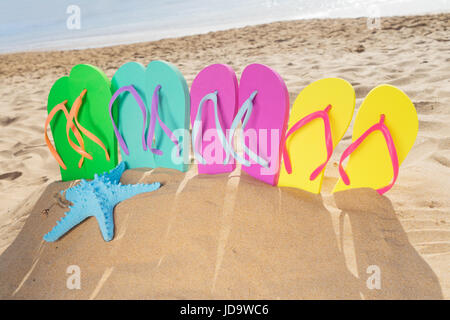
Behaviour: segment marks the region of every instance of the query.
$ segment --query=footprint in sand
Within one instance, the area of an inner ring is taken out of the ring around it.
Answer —
[[[18,120],[18,117],[11,117],[5,116],[7,117],[1,117],[0,120],[0,126],[7,126]]]
[[[414,102],[414,104],[419,114],[433,114],[437,111],[436,108],[437,107],[436,103],[428,101],[416,101],[418,102]]]
[[[441,154],[441,152],[437,153],[435,153],[432,157],[433,161],[434,160],[443,166],[448,167],[450,167],[450,159]]]
[[[22,172],[16,171],[11,172],[5,173],[0,175],[0,180],[7,180],[12,181],[16,179],[22,175]]]

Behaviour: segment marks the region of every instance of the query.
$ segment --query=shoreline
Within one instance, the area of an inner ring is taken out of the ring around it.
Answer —
[[[407,28],[426,27],[426,25],[407,25],[401,26],[402,21],[413,21],[424,19],[429,20],[435,18],[440,20],[450,17],[450,13],[443,13],[439,14],[412,16],[397,16],[383,19],[380,29],[369,30],[366,25],[366,18],[347,18],[280,21],[257,25],[210,32],[202,34],[189,35],[175,38],[168,38],[152,41],[144,41],[127,44],[120,44],[103,47],[98,47],[82,49],[55,50],[45,51],[28,51],[9,53],[0,53],[0,57],[3,58],[3,62],[0,66],[0,78],[10,76],[7,71],[16,71],[10,69],[11,65],[17,68],[17,64],[13,60],[23,58],[30,68],[32,72],[37,71],[30,62],[35,59],[38,60],[49,55],[61,64],[66,64],[74,58],[82,56],[86,53],[92,53],[92,61],[85,62],[95,65],[104,69],[110,68],[105,62],[99,62],[97,55],[100,54],[107,62],[112,63],[111,55],[105,55],[107,50],[111,50],[111,53],[124,52],[129,50],[134,51],[134,61],[141,61],[145,64],[152,60],[167,56],[170,46],[176,46],[175,50],[182,50],[178,44],[184,44],[191,50],[194,46],[190,45],[190,40],[196,44],[199,40],[221,38],[228,39],[230,34],[236,34],[245,33],[247,37],[252,31],[256,31],[264,29],[268,32],[287,29],[291,29],[293,25],[300,27],[307,26],[313,29],[318,26],[325,25],[327,29],[321,30],[326,34],[331,35],[337,32],[341,32],[349,26],[356,25],[357,29],[365,31],[362,35],[370,37],[379,35],[384,32],[398,31],[402,28]],[[266,44],[282,44],[286,39],[279,39],[271,33],[269,35],[274,41],[265,41]],[[147,60],[143,60],[144,54],[153,49],[158,52],[154,59],[150,54]],[[357,45],[353,48],[349,47],[345,49],[350,52],[360,50]],[[247,46],[251,48],[255,43],[255,40],[249,39]],[[300,35],[301,44],[307,42],[307,38]],[[399,21],[401,25],[396,27],[392,27],[392,22]],[[27,71],[26,68],[20,67],[18,71]],[[64,68],[65,75],[71,68]],[[135,50],[139,48],[144,52],[139,53]],[[180,59],[176,59],[169,62],[175,63]],[[331,23],[332,29],[328,30],[330,26],[327,22]],[[322,39],[328,41],[333,40],[329,38]],[[295,39],[295,37],[290,37],[289,41]],[[65,60],[64,56],[72,56]],[[54,63],[52,67],[60,67]],[[117,60],[126,61],[117,57]],[[351,42],[357,43],[360,41],[353,41]],[[222,48],[225,43],[221,43]],[[46,74],[41,74],[38,76],[43,76]],[[258,48],[262,48],[261,44]]]
[[[84,46],[65,49],[63,44],[53,47],[51,46],[43,48],[18,51],[4,52],[0,52],[0,57],[4,55],[28,53],[42,53],[57,52],[78,51],[94,49],[103,49],[112,47],[143,44],[167,40],[175,40],[188,37],[207,35],[212,33],[234,31],[245,28],[258,27],[279,23],[292,23],[300,21],[305,22],[311,22],[329,20],[366,20],[371,17],[365,16],[360,16],[358,17],[340,17],[332,18],[328,17],[306,18],[279,20],[267,22],[258,22],[254,24],[232,26],[234,25],[232,24],[228,27],[211,30],[202,32],[198,30],[184,34],[146,40],[145,38],[141,35],[152,32],[143,30],[135,32],[131,32],[123,31],[113,35],[107,34],[89,36],[71,39],[61,39],[56,41],[65,42],[66,45],[72,41],[76,41],[76,42],[101,40],[108,37],[119,37],[130,36],[135,37],[140,34],[142,38],[138,40],[132,40],[132,42],[121,41],[117,43],[109,42],[103,44],[83,47]],[[450,11],[443,13],[426,13],[418,15],[413,14],[409,15],[404,15],[380,16],[380,20],[393,18],[424,17],[446,15],[450,14]]]

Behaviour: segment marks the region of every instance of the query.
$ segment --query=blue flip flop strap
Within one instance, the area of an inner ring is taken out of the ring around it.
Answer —
[[[161,89],[161,85],[157,85],[154,91],[152,100],[150,123],[147,138],[147,144],[152,153],[159,155],[163,155],[163,151],[158,149],[152,148],[153,141],[155,130],[156,121],[157,119],[161,127],[165,133],[171,140],[175,145],[177,147],[178,155],[179,156],[181,152],[180,150],[180,146],[179,142],[176,138],[172,131],[168,128],[160,118],[158,113],[159,101],[159,90]]]
[[[118,89],[114,94],[111,99],[109,103],[109,110],[111,119],[113,126],[114,131],[117,137],[119,143],[126,155],[129,155],[129,151],[127,146],[114,121],[112,114],[112,108],[114,102],[122,92],[126,92],[126,91],[130,92],[135,99],[138,105],[142,112],[143,116],[143,127],[142,138],[143,150],[147,150],[147,145],[145,140],[146,118],[146,108],[144,103],[138,92],[136,90],[132,85],[124,86]]]
[[[253,111],[253,100],[257,93],[256,89],[243,104],[236,115],[232,123],[230,130],[228,142],[233,156],[236,159],[241,163],[246,166],[250,166],[252,164],[247,160],[240,156],[231,146],[233,145],[232,141],[234,136],[234,133],[240,121],[242,120],[242,129],[244,133],[244,131]],[[241,135],[241,143],[243,147],[245,153],[256,163],[260,165],[265,168],[269,168],[269,162],[256,154],[246,146],[243,132]],[[228,163],[228,156],[226,160]]]
[[[206,101],[211,100],[214,104],[214,110],[216,129],[221,143],[226,153],[226,159],[228,159],[224,161],[224,165],[228,163],[230,149],[231,149],[226,140],[224,132],[221,126],[219,117],[217,101],[217,89],[215,92],[205,95],[201,101],[200,101],[192,131],[192,144],[193,148],[194,156],[197,161],[202,164],[206,164],[206,161],[198,151],[200,147],[197,142],[201,141],[198,136],[198,132],[202,124],[201,118],[202,114],[202,110],[203,106]]]

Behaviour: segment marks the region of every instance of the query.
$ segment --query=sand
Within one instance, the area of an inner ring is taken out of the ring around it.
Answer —
[[[449,42],[450,14],[383,18],[379,30],[369,30],[364,19],[315,20],[283,22],[153,42],[94,49],[57,52],[35,52],[0,55],[0,128],[0,204],[0,299],[106,299],[113,298],[187,299],[207,298],[336,299],[450,299],[450,293],[450,127]],[[336,149],[326,170],[322,194],[317,196],[299,190],[271,187],[249,177],[238,168],[230,175],[208,176],[198,175],[194,166],[185,174],[165,169],[126,170],[122,183],[161,181],[164,187],[154,192],[140,195],[119,204],[115,210],[115,239],[109,243],[103,242],[95,219],[88,219],[56,243],[44,243],[42,237],[67,210],[55,199],[55,193],[70,186],[74,182],[59,182],[59,168],[44,144],[43,126],[46,116],[46,97],[53,82],[79,63],[89,63],[102,68],[110,78],[120,65],[129,61],[147,63],[154,59],[163,59],[178,65],[190,85],[197,72],[210,63],[229,63],[239,75],[247,64],[255,62],[266,64],[278,71],[287,83],[292,103],[301,89],[313,81],[325,77],[343,77],[355,87],[358,107],[371,88],[383,83],[395,85],[405,91],[413,101],[419,114],[419,131],[417,141],[401,168],[397,184],[384,197],[369,189],[352,190],[332,195],[331,191],[338,178],[337,162],[341,153],[350,143],[351,127]],[[81,270],[81,290],[69,290],[66,286],[69,265],[78,265]],[[381,272],[381,289],[368,289],[368,267],[377,265]]]

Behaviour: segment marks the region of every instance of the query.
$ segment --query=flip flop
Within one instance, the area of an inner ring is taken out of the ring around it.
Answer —
[[[303,89],[297,97],[293,105],[289,121],[289,127],[283,145],[283,164],[281,165],[278,186],[298,188],[316,194],[320,193],[323,179],[324,169],[332,154],[333,150],[344,135],[351,121],[355,105],[355,92],[351,84],[342,79],[334,78],[326,78],[312,83]]]
[[[289,96],[287,88],[282,78],[273,70],[265,65],[257,64],[251,64],[245,68],[240,79],[239,92],[239,102],[240,108],[231,126],[228,142],[231,147],[236,128],[242,119],[241,143],[244,153],[243,158],[232,149],[231,153],[242,165],[242,170],[257,179],[272,185],[277,185],[281,156],[281,149],[285,134],[289,115]]]
[[[235,162],[233,158],[229,156],[229,147],[226,138],[226,134],[224,130],[230,128],[236,113],[238,98],[238,85],[236,75],[234,71],[230,66],[223,64],[213,64],[200,71],[193,82],[190,90],[191,104],[192,146],[195,160],[198,162],[198,174],[217,174],[230,172],[235,169]]]
[[[146,77],[146,92],[152,94],[151,118],[150,120],[147,143],[151,150],[160,150],[160,152],[154,152],[154,156],[156,167],[172,168],[184,172],[188,171],[190,146],[189,134],[190,99],[188,86],[184,77],[178,69],[173,64],[163,61],[153,61],[147,66]],[[154,131],[154,140],[153,144],[155,149],[152,148],[153,133]]]
[[[120,145],[122,157],[129,168],[146,167],[154,168],[159,167],[172,168],[184,172],[188,170],[189,156],[189,143],[188,139],[190,103],[187,84],[183,76],[174,65],[163,61],[152,61],[147,68],[138,63],[132,62],[123,65],[116,73],[113,78],[113,89],[116,90],[110,102],[111,119],[113,118],[114,102],[118,100],[117,108],[119,112],[117,126],[112,119],[113,127]]]
[[[145,167],[154,168],[156,167],[153,153],[148,151],[147,145],[146,134],[150,116],[149,110],[146,107],[149,100],[151,103],[152,95],[146,95],[146,69],[142,64],[135,62],[128,62],[121,66],[115,73],[112,79],[112,87],[114,94],[110,102],[110,110],[117,111],[117,127],[113,121],[113,127],[116,126],[115,132],[118,139],[121,153],[122,161],[125,162],[127,168],[136,168]]]
[[[339,170],[341,177],[334,188],[333,192],[356,188],[368,187],[377,190],[379,194],[383,194],[392,188],[398,176],[399,167],[414,144],[418,131],[418,118],[416,110],[413,104],[406,94],[396,87],[389,85],[380,85],[369,92],[358,111],[353,128],[352,143],[342,154],[339,165]],[[349,158],[345,171],[342,164],[347,157]]]
[[[50,125],[55,146],[52,146],[45,130],[46,142],[60,166],[61,177],[63,181],[79,179],[93,179],[95,174],[111,170],[117,165],[117,144],[109,118],[109,114],[106,107],[111,97],[110,81],[101,70],[91,65],[80,64],[73,67],[69,75],[58,79],[51,88],[48,98],[47,108],[49,115],[45,126]],[[89,138],[84,141],[79,131]],[[78,141],[79,145],[73,143],[74,138]],[[66,104],[73,107],[66,108]]]

